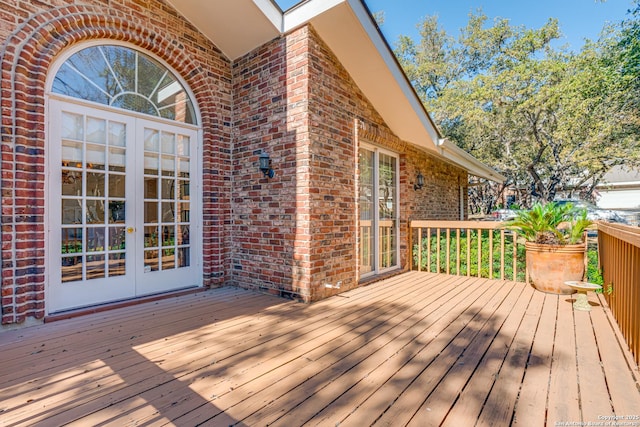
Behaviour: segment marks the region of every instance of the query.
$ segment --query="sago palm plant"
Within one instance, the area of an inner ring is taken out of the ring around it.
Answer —
[[[587,209],[576,209],[572,204],[560,205],[552,202],[545,204],[537,203],[529,210],[519,210],[514,219],[507,222],[504,227],[519,231],[527,241],[542,244],[564,245],[582,243],[584,232],[592,223],[587,217]]]

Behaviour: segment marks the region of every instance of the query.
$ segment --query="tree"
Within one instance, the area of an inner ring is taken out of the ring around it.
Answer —
[[[529,205],[536,199],[545,201],[552,200],[559,191],[569,192],[580,189],[585,197],[593,194],[594,186],[613,165],[640,163],[637,126],[638,112],[628,98],[629,81],[638,77],[638,73],[621,66],[623,58],[629,58],[629,50],[622,49],[624,34],[629,39],[624,46],[633,46],[637,54],[637,18],[625,33],[613,28],[597,42],[588,42],[578,54],[553,48],[551,43],[561,36],[557,20],[551,19],[539,29],[512,26],[507,19],[496,19],[491,26],[487,26],[487,17],[480,11],[470,15],[468,23],[456,40],[450,36],[438,25],[436,17],[428,17],[419,25],[420,39],[419,44],[405,36],[399,38],[395,53],[444,135],[509,178],[504,185],[489,184],[489,188],[476,187],[469,200],[475,201],[475,210],[489,211],[506,187],[519,191],[519,204]],[[628,59],[627,64],[638,67],[638,63]],[[620,79],[624,71],[632,78]]]

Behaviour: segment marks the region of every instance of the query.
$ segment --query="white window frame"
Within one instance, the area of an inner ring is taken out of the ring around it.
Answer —
[[[394,158],[396,171],[394,183],[396,196],[394,202],[395,221],[396,221],[394,232],[396,237],[395,246],[395,257],[396,263],[392,266],[380,268],[380,255],[379,216],[380,214],[379,203],[374,203],[373,210],[373,215],[374,226],[372,226],[374,259],[372,271],[360,275],[360,279],[376,276],[400,268],[400,167],[399,154],[397,153],[369,143],[364,142],[359,144],[358,150],[363,149],[371,151],[374,155],[373,162],[374,166],[373,170],[374,190],[373,198],[375,201],[379,200],[379,155],[384,154]],[[360,219],[359,210],[359,191],[360,183],[356,183],[356,200],[358,205],[356,219],[358,223],[358,241],[361,237],[359,223]],[[360,253],[358,253],[356,258],[360,264]],[[360,251],[360,245],[357,245],[357,251]],[[356,166],[359,168],[358,160]],[[360,271],[360,265],[358,266],[358,271]]]

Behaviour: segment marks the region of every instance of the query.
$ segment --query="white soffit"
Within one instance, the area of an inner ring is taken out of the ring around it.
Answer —
[[[285,14],[283,29],[284,33],[310,22],[322,39],[334,53],[379,114],[390,128],[399,138],[431,151],[437,151],[437,142],[440,136],[415,92],[369,16],[367,11],[359,0],[311,0],[292,9]]]
[[[215,44],[229,59],[233,60],[260,46],[281,34],[282,24],[282,13],[270,0],[167,0],[171,5],[193,25]]]

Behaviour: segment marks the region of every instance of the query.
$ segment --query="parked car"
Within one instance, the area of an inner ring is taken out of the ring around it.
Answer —
[[[587,216],[590,220],[595,221],[599,220],[617,223],[628,224],[627,219],[617,211],[599,208],[594,204],[587,201],[576,199],[560,199],[553,201],[559,205],[565,205],[571,203],[574,207],[581,208],[585,208],[587,211]]]
[[[491,218],[487,218],[489,219],[497,221],[507,221],[515,218],[517,210],[511,209],[499,209],[492,212],[491,213]]]

